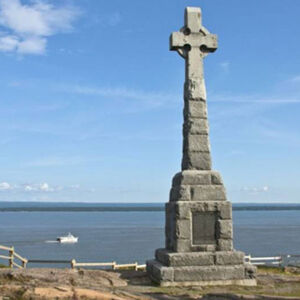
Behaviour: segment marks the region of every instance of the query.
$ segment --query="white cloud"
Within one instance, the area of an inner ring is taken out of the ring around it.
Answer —
[[[2,182],[1,184],[0,182],[0,191],[6,190],[10,190],[11,188],[10,184],[6,182]]]
[[[265,185],[267,186],[257,187],[248,187],[246,186],[241,189],[242,191],[252,193],[265,193],[269,191],[270,190],[269,186]]]
[[[100,87],[98,88],[94,88],[83,86],[76,86],[72,88],[69,90],[75,93],[89,95],[98,95],[110,97],[115,97],[130,98],[136,100],[153,100],[155,99],[160,100],[172,98],[172,96],[167,94],[154,93],[150,92],[146,92],[137,90],[133,90],[125,88],[113,87],[115,88],[104,88]]]
[[[24,164],[25,167],[49,167],[71,165],[76,165],[84,163],[85,163],[90,160],[88,159],[77,156],[73,156],[69,157],[46,157],[32,161],[25,163]]]
[[[23,190],[27,192],[53,192],[62,190],[63,188],[59,186],[55,186],[55,187],[49,185],[48,183],[44,182],[45,183],[35,184],[27,184],[23,185]],[[18,187],[19,189],[21,188],[19,187]]]
[[[80,189],[80,185],[78,184],[74,184],[76,185],[71,185],[70,188],[76,190]]]
[[[300,82],[300,75],[299,75],[292,77],[290,80],[291,82],[298,83]]]
[[[68,185],[64,186],[60,185],[53,185],[46,182],[38,183],[10,184],[6,182],[0,182],[0,193],[4,193],[8,197],[15,195],[22,195],[22,197],[31,197],[30,199],[33,201],[36,201],[36,199],[32,197],[39,197],[40,200],[42,196],[43,197],[49,195],[61,196],[66,195],[71,195],[75,193],[92,193],[96,190],[92,188],[86,188],[82,187],[78,184]]]
[[[115,99],[120,103],[125,99],[131,100],[130,102],[126,101],[126,110],[124,108],[123,114],[125,111],[130,113],[137,112],[154,109],[167,105],[170,107],[172,105],[177,105],[182,97],[180,91],[178,94],[174,93],[154,92],[150,91],[146,91],[135,89],[131,89],[124,87],[96,87],[82,86],[77,85],[73,86],[62,86],[61,90],[68,92],[90,96],[100,96]]]
[[[79,14],[79,10],[70,6],[64,6],[56,7],[43,0],[38,0],[34,1],[29,4],[24,4],[19,0],[0,0],[0,25],[3,29],[0,38],[0,51],[11,52],[16,52],[22,54],[43,54],[46,48],[47,40],[46,38],[59,32],[64,32],[72,29],[72,23]]]
[[[39,188],[40,188],[41,191],[47,191],[45,192],[50,191],[52,190],[47,183],[42,183],[44,184],[41,184]]]
[[[254,104],[295,104],[300,103],[300,98],[298,95],[294,96],[287,96],[277,97],[270,95],[272,96],[252,95],[231,95],[213,94],[209,94],[208,99],[208,101],[215,102],[237,103]]]
[[[32,186],[28,185],[27,184],[24,188],[24,190],[29,192],[34,190],[34,188]]]
[[[267,186],[265,186],[261,189],[266,192],[269,191],[269,187]]]
[[[31,38],[18,43],[18,52],[22,54],[39,54],[44,53],[46,46],[47,40],[43,38]]]
[[[10,36],[4,36],[0,37],[0,51],[7,52],[11,51],[15,51],[17,47],[19,42],[17,37],[12,35]]]

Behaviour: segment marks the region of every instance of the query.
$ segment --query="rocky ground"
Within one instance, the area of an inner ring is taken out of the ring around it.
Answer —
[[[260,268],[258,274],[258,283],[257,287],[239,287],[235,286],[221,287],[167,288],[163,288],[152,285],[143,271],[122,271],[82,270],[60,269],[34,269],[20,270],[0,269],[0,300],[16,299],[20,300],[25,299],[90,299],[113,300],[145,299],[168,300],[180,299],[185,300],[190,299],[219,300],[232,299],[237,300],[242,299],[246,300],[263,299],[300,299],[300,269],[292,268],[285,269],[271,268]]]

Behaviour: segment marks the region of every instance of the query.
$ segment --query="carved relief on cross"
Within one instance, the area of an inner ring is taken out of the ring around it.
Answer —
[[[175,50],[185,59],[186,63],[186,79],[203,79],[203,59],[208,53],[213,52],[217,49],[217,36],[214,34],[210,34],[206,28],[202,26],[201,10],[197,7],[187,7],[185,11],[185,26],[178,32],[173,32],[170,37],[170,50]]]

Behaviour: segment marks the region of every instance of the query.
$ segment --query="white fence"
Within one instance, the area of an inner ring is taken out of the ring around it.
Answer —
[[[277,266],[281,265],[282,261],[282,257],[281,256],[269,257],[253,257],[250,255],[246,256],[245,257],[245,261],[257,266],[262,265],[272,265]]]
[[[296,266],[300,267],[300,255],[285,255],[270,257],[253,257],[250,255],[246,256],[245,257],[245,261],[257,266],[263,265],[272,266],[279,266],[283,267],[288,266]]]
[[[22,257],[18,254],[15,252],[14,247],[1,246],[0,244],[0,249],[1,251],[5,251],[8,253],[4,253],[7,255],[2,255],[2,253],[1,252],[0,258],[1,260],[5,260],[8,261],[8,267],[12,268],[16,267],[21,269],[22,268],[26,268],[26,266],[28,262],[28,260]],[[19,262],[18,264],[16,261],[16,260]]]
[[[118,264],[115,262],[77,262],[75,259],[71,260],[28,260],[22,257],[14,251],[14,247],[0,246],[0,250],[8,252],[8,255],[3,255],[2,256],[0,252],[0,260],[8,260],[8,266],[11,268],[15,267],[20,268],[26,268],[27,263],[52,264],[69,264],[71,268],[90,267],[106,267],[110,268],[114,270],[129,269],[140,270],[145,270],[146,265],[140,265],[136,262],[131,264]],[[253,257],[250,255],[245,256],[245,261],[257,266],[265,265],[266,266],[278,266],[282,267],[289,266],[296,266],[300,267],[300,255],[285,255],[270,257]],[[16,259],[21,263],[18,264],[16,263]]]
[[[113,269],[114,270],[130,269],[139,270],[145,270],[146,266],[145,264],[143,265],[139,265],[137,262],[132,264],[118,264],[115,262],[104,262],[106,263],[100,262],[76,262],[76,260],[74,258],[71,262],[71,268],[74,269],[78,267],[109,267]]]

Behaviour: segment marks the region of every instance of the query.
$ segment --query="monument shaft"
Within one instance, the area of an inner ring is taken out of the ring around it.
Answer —
[[[185,26],[178,32],[171,33],[170,42],[170,50],[175,50],[185,59],[186,71],[184,89],[184,111],[182,171],[174,176],[169,201],[166,205],[166,223],[165,228],[166,244],[164,249],[157,249],[155,255],[156,259],[147,262],[147,271],[152,280],[164,286],[222,284],[233,284],[252,285],[256,284],[255,277],[255,267],[244,263],[244,253],[233,250],[232,223],[232,212],[231,203],[227,201],[226,192],[220,174],[211,170],[211,162],[205,86],[203,70],[203,58],[217,49],[217,36],[209,33],[202,25],[200,8],[187,7],[185,13]]]
[[[184,97],[184,115],[183,138],[183,147],[182,170],[210,170],[211,166],[210,145],[209,146],[207,113],[206,98],[206,92],[204,78],[203,63],[203,59],[208,53],[216,50],[217,46],[217,36],[211,34],[202,26],[201,17],[201,11],[196,8],[187,8],[185,14],[185,25],[180,32],[174,32],[170,38],[170,50],[176,50],[185,60],[185,72]]]

